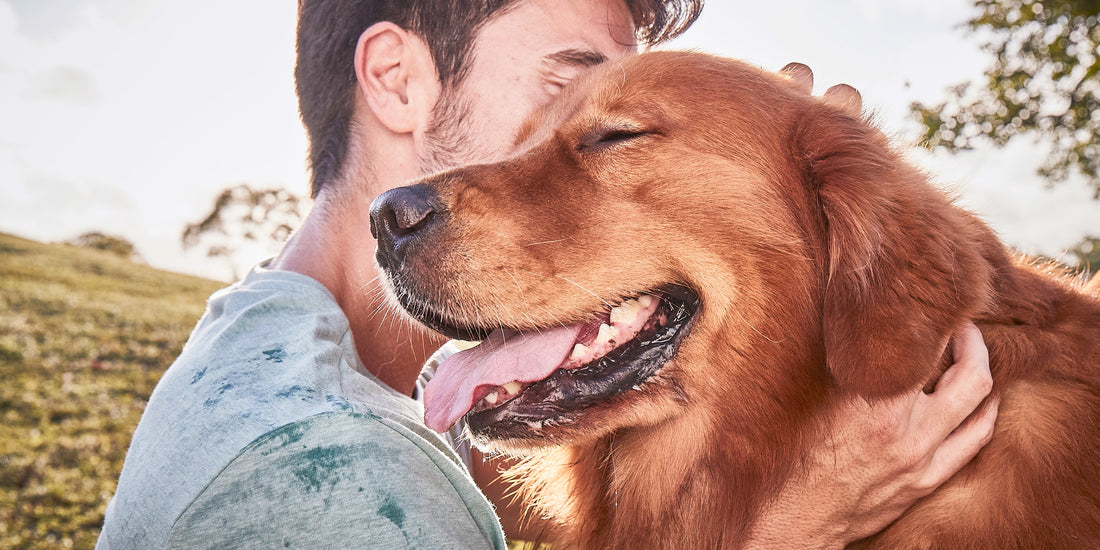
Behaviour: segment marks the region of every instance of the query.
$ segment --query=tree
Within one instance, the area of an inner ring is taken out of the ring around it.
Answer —
[[[947,100],[932,107],[916,102],[911,107],[925,127],[924,141],[931,147],[942,147],[950,151],[965,150],[980,142],[991,142],[999,147],[1016,137],[1029,134],[1050,145],[1051,151],[1038,173],[1051,183],[1063,181],[1076,170],[1086,177],[1100,199],[1100,55],[1100,0],[975,0],[976,15],[966,24],[972,32],[987,38],[983,48],[994,57],[993,65],[985,71],[985,83],[966,82],[953,87]]]
[[[67,241],[66,244],[79,247],[105,251],[130,260],[140,262],[144,261],[142,257],[133,244],[125,238],[112,235],[108,235],[98,231],[89,231]]]
[[[217,197],[212,210],[203,220],[186,226],[182,234],[182,243],[186,250],[200,245],[206,248],[208,257],[224,259],[232,271],[233,279],[239,279],[238,258],[240,252],[248,246],[263,247],[282,243],[300,223],[302,218],[300,198],[284,189],[270,189],[256,190],[244,183],[223,190]],[[249,264],[259,258],[247,258]]]

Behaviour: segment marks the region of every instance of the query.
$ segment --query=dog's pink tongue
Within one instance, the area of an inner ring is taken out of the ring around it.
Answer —
[[[480,397],[476,395],[478,388],[484,386],[501,386],[510,382],[535,382],[547,377],[564,362],[571,352],[582,325],[576,325],[535,332],[495,331],[479,345],[453,355],[438,365],[436,373],[425,387],[424,396],[426,426],[438,432],[444,432],[471,409]]]

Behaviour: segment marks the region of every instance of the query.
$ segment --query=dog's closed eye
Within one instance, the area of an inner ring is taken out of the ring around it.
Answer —
[[[576,147],[577,151],[582,153],[602,151],[620,145],[654,134],[655,132],[644,127],[613,126],[615,127],[599,127],[595,128],[580,139]]]

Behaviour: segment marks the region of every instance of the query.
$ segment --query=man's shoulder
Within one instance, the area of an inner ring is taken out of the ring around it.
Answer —
[[[162,545],[171,524],[196,496],[246,449],[251,449],[265,437],[292,437],[295,427],[311,426],[326,414],[355,411],[379,413],[415,427],[418,413],[411,399],[400,397],[373,378],[356,371],[357,359],[345,318],[323,288],[300,275],[287,281],[277,277],[250,280],[214,295],[207,312],[182,353],[159,382],[135,431],[105,525],[105,531],[131,537],[144,532],[154,547]]]
[[[214,434],[235,434],[229,447],[235,452],[266,430],[321,412],[348,408],[345,378],[357,361],[346,317],[320,284],[304,276],[287,272],[253,272],[244,280],[212,296],[206,312],[179,356],[157,384],[141,422],[151,426],[155,433],[147,435],[140,424],[139,433],[160,441],[164,435]],[[362,379],[358,384],[371,386],[362,394],[384,393]]]
[[[256,268],[242,281],[218,291],[209,298],[206,311],[188,342],[218,339],[245,343],[251,341],[255,335],[272,335],[301,328],[310,328],[314,325],[331,325],[332,331],[347,332],[347,320],[331,293],[320,283],[306,276],[292,272],[267,270]],[[185,353],[191,350],[185,347]]]
[[[336,540],[346,547],[489,547],[503,541],[492,509],[462,468],[432,439],[401,422],[380,415],[352,412],[329,412],[302,419],[266,433],[240,452],[191,502],[173,525],[169,547],[192,548],[198,543],[222,547],[235,541],[242,546],[269,546],[318,547]]]

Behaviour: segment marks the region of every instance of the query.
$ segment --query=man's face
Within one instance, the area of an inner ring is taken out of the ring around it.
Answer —
[[[525,0],[493,19],[481,29],[474,44],[468,72],[457,87],[444,91],[434,110],[433,120],[426,137],[426,147],[420,156],[421,171],[425,174],[457,166],[499,160],[510,151],[515,133],[529,115],[552,100],[563,86],[587,68],[606,60],[614,60],[635,51],[632,17],[623,0]]]

